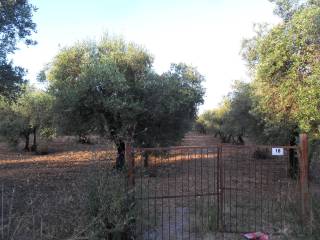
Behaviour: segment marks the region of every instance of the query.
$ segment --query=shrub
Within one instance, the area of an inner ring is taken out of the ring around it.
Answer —
[[[87,206],[90,228],[88,234],[89,239],[95,240],[102,239],[118,240],[125,239],[133,239],[135,218],[135,203],[132,191],[131,193],[127,191],[126,177],[123,173],[109,169],[97,174],[91,178],[89,186],[87,199],[88,203],[88,208]]]

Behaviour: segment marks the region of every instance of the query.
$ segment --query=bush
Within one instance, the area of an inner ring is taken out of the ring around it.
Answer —
[[[133,239],[135,219],[135,202],[133,197],[133,193],[127,193],[126,176],[122,173],[115,170],[104,170],[103,172],[96,174],[91,178],[88,191],[88,208],[87,206],[90,228],[88,234],[88,238],[92,240],[105,239],[116,240],[129,239]]]

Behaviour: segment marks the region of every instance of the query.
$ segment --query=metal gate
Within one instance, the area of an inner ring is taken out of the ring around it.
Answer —
[[[289,155],[296,151],[296,147],[282,147],[282,154],[272,156],[272,146],[251,146],[218,145],[210,147],[183,147],[136,149],[132,151],[133,155],[129,169],[129,179],[135,196],[136,210],[135,236],[139,239],[213,239],[218,232],[275,231],[283,228],[286,218],[287,199],[291,190],[296,188],[296,181],[289,177],[290,167]]]
[[[221,221],[222,231],[229,232],[263,231],[271,233],[283,229],[285,224],[289,197],[291,192],[297,189],[297,181],[290,176],[291,169],[289,154],[298,161],[295,147],[288,147],[274,148],[270,146],[243,146],[239,147],[233,146],[221,146],[221,183],[222,189],[220,198],[222,215]],[[272,154],[272,149],[282,152]]]

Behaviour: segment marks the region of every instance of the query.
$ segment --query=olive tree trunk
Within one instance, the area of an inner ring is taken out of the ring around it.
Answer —
[[[29,142],[30,136],[30,134],[29,133],[25,133],[24,135],[25,139],[25,144],[24,151],[30,151],[29,144],[30,140]]]
[[[32,152],[36,152],[37,150],[37,129],[35,126],[33,129],[33,145],[31,146],[31,150]]]
[[[125,164],[125,142],[121,140],[120,140],[118,144],[117,145],[117,152],[116,165],[116,169],[121,170],[122,170]]]

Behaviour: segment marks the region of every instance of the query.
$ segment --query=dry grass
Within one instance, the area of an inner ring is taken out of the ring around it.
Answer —
[[[75,144],[69,141],[57,141],[52,144],[51,153],[43,156],[20,152],[9,151],[3,144],[0,148],[0,165],[1,201],[2,205],[0,233],[0,239],[6,240],[9,239],[33,240],[38,239],[80,239],[86,235],[86,231],[84,231],[88,225],[87,210],[87,198],[89,182],[96,172],[109,168],[113,165],[114,153],[112,145],[87,145]]]

